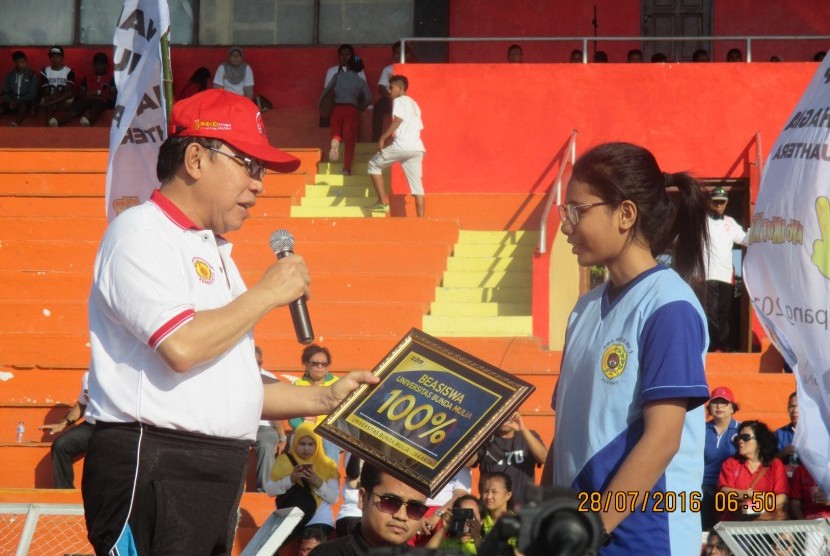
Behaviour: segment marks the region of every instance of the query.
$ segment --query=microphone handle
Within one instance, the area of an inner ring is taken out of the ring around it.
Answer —
[[[310,320],[305,295],[289,304],[289,309],[298,342],[305,345],[312,343],[314,339],[314,334]],[[293,251],[289,250],[285,250],[274,253],[278,260],[288,256],[293,255]]]

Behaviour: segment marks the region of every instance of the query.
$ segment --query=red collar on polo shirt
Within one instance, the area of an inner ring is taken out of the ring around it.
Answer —
[[[203,230],[194,223],[168,198],[157,189],[154,189],[149,200],[158,206],[168,218],[183,229]]]

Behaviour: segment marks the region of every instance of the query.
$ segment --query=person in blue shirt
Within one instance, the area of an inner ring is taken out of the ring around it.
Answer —
[[[787,466],[797,466],[799,461],[793,445],[794,433],[799,419],[797,396],[796,391],[789,395],[787,409],[790,423],[778,429],[774,433],[778,443],[777,446],[779,453],[778,455]],[[787,470],[790,475],[792,470]]]
[[[723,462],[730,457],[735,455],[737,450],[733,440],[738,432],[739,422],[733,418],[733,414],[738,411],[739,407],[730,388],[723,386],[712,389],[708,407],[708,412],[712,419],[706,423],[704,455],[704,474],[702,486],[701,519],[703,531],[709,531],[719,520],[721,512],[715,512],[715,495],[717,491],[718,480]]]
[[[702,278],[704,247],[708,239],[706,223],[707,197],[700,185],[686,173],[664,173],[648,149],[628,143],[606,143],[590,149],[575,163],[563,205],[559,205],[561,228],[581,266],[605,265],[611,279],[579,299],[569,318],[559,379],[554,393],[555,435],[549,462],[554,483],[577,490],[587,509],[598,512],[604,527],[602,555],[652,554],[699,555],[701,539],[699,504],[705,430],[704,404],[710,398],[704,370],[708,338],[705,314],[688,282]],[[673,250],[674,270],[658,263],[655,256]]]

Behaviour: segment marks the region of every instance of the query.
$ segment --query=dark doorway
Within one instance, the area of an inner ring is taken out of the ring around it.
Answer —
[[[643,0],[642,9],[642,35],[648,37],[689,37],[712,36],[713,0]],[[665,54],[670,61],[691,61],[693,53],[700,48],[706,50],[711,58],[711,41],[645,41],[643,45],[644,58],[649,61],[652,55],[658,52]]]

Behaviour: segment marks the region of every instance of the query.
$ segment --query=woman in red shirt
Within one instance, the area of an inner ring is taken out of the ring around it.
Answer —
[[[782,519],[786,514],[786,507],[788,492],[788,481],[784,465],[775,457],[777,450],[777,439],[765,424],[756,420],[742,422],[734,440],[737,450],[736,456],[730,457],[723,463],[718,484],[722,504],[724,520]]]

